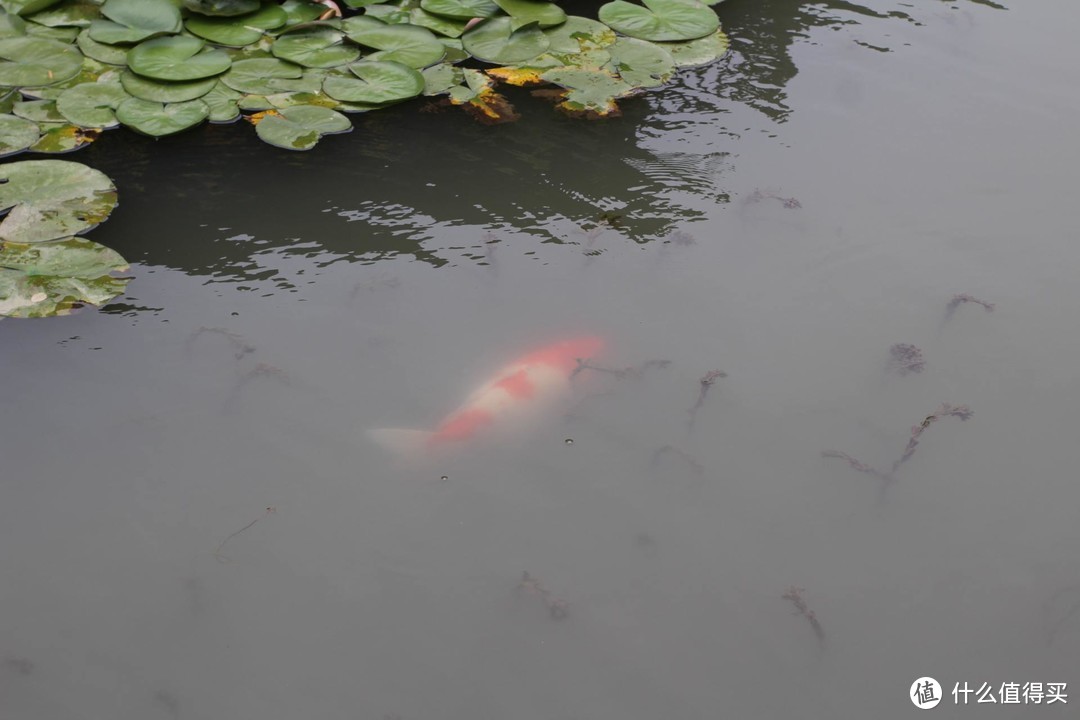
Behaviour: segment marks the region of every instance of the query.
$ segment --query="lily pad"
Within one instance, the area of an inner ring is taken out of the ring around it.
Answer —
[[[306,67],[325,68],[341,66],[357,59],[360,55],[359,49],[354,46],[343,44],[344,34],[336,30],[323,27],[311,27],[297,30],[278,37],[275,41],[271,49],[274,56]]]
[[[301,66],[275,58],[253,58],[234,62],[230,70],[220,78],[225,85],[240,92],[261,95],[283,92],[308,90],[309,83],[303,78],[304,70]],[[316,83],[315,92],[320,88]]]
[[[258,10],[260,5],[260,0],[183,0],[184,8],[193,12],[208,16],[229,17],[245,15]]]
[[[628,96],[638,92],[637,88],[606,71],[566,68],[550,70],[542,76],[544,80],[567,89],[567,93],[558,107],[573,114],[601,117],[619,115],[619,110],[615,101],[619,98]]]
[[[266,5],[255,12],[235,17],[215,17],[193,16],[187,20],[186,27],[191,33],[220,45],[242,47],[258,41],[266,31],[284,26],[288,19],[287,14],[277,5]]]
[[[36,142],[40,136],[40,131],[37,124],[27,119],[9,114],[1,114],[0,119],[0,158],[24,151]]]
[[[78,163],[56,160],[34,160],[0,165],[0,212],[10,209],[0,226],[0,240],[24,243],[44,242],[84,232],[105,220],[117,204],[116,190],[111,180],[101,172]]]
[[[237,103],[244,95],[217,80],[213,88],[205,95],[200,98],[208,107],[209,111],[208,120],[212,123],[228,123],[237,120],[240,116],[240,111]]]
[[[129,270],[128,263],[115,251],[83,238],[71,238],[46,243],[28,244],[9,242],[0,243],[0,316],[29,318],[62,315],[84,304],[101,305],[123,293],[130,278],[118,278],[111,274]]]
[[[0,39],[0,86],[16,87],[43,86],[51,85],[68,80],[78,74],[82,64],[82,58],[77,49],[60,42],[43,38],[23,37]]]
[[[352,129],[351,121],[343,115],[329,108],[309,105],[299,105],[266,112],[256,123],[256,131],[260,139],[272,145],[291,150],[308,150],[314,147],[320,138],[326,134],[347,132]]]
[[[71,124],[86,128],[100,128],[105,129],[117,126],[118,122],[115,113],[116,108],[130,96],[118,81],[82,84],[64,91],[56,101],[57,110]]]
[[[434,96],[446,94],[454,87],[462,83],[463,79],[462,70],[449,63],[441,63],[420,71],[425,83],[423,96]]]
[[[0,0],[0,6],[9,13],[16,15],[29,15],[38,12],[58,3],[61,0]]]
[[[627,37],[623,37],[607,49],[611,56],[610,69],[618,72],[619,76],[629,84],[641,87],[656,87],[664,84],[675,71],[675,61],[667,50],[654,43]]]
[[[94,3],[87,0],[68,0],[61,4],[33,14],[29,19],[38,24],[50,27],[88,27],[92,21],[101,17],[100,3]]]
[[[17,15],[13,14],[0,13],[0,38],[18,37],[22,37],[26,35],[26,21]]]
[[[126,65],[128,48],[123,46],[108,45],[97,41],[90,37],[90,30],[84,30],[76,37],[76,43],[80,50],[88,57],[103,63],[120,66]]]
[[[169,0],[107,0],[101,10],[106,19],[92,21],[89,30],[90,36],[96,41],[107,44],[126,43],[136,43],[156,36],[177,33],[183,28],[179,9]]]
[[[380,51],[367,56],[365,60],[376,61],[381,60],[398,62],[419,69],[439,62],[445,54],[445,47],[431,31],[424,28],[408,25],[388,25],[377,20],[361,16],[347,19],[341,26],[350,39],[358,44]]]
[[[125,71],[120,76],[120,82],[127,94],[142,99],[155,102],[172,103],[198,99],[210,92],[217,82],[215,77],[183,82],[158,81],[143,77],[129,71]]]
[[[443,17],[428,12],[417,6],[409,11],[409,23],[415,26],[423,27],[448,38],[458,38],[463,34],[468,21]]]
[[[454,19],[468,20],[475,18],[490,18],[501,14],[499,6],[490,0],[421,0],[420,7],[430,13]]]
[[[170,36],[145,41],[128,52],[128,63],[130,68],[139,74],[152,79],[174,81],[188,81],[212,77],[223,73],[228,70],[232,62],[226,53],[220,50],[211,50],[200,52],[206,43],[200,39],[183,36]]]
[[[499,17],[484,22],[471,29],[461,37],[465,50],[478,59],[491,63],[502,65],[524,62],[536,57],[545,52],[550,47],[550,41],[538,27],[534,25],[517,30],[513,30],[513,20],[508,17]]]
[[[209,107],[199,99],[185,102],[163,104],[132,97],[120,104],[116,111],[117,119],[126,126],[144,134],[157,137],[178,133],[203,122],[209,116]]]
[[[63,123],[67,120],[57,111],[55,100],[28,100],[14,103],[11,110],[12,114],[39,124],[44,123]]]
[[[714,61],[722,56],[728,51],[730,44],[729,38],[721,29],[711,35],[690,41],[666,43],[660,44],[672,55],[677,67],[685,67],[705,65]]]
[[[613,44],[617,38],[616,34],[605,24],[588,18],[577,16],[569,16],[565,23],[557,27],[548,29],[543,32],[549,40],[549,51],[553,53],[569,54],[604,48]]]
[[[323,85],[324,92],[331,97],[344,102],[353,102],[371,104],[382,104],[406,100],[421,94],[425,83],[422,75],[415,69],[397,62],[387,61],[364,61],[352,64],[348,68],[355,77],[335,76],[327,77]]]
[[[365,8],[365,17],[380,20],[388,24],[404,24],[410,22],[410,13],[398,5],[377,3],[370,5]]]
[[[697,0],[643,0],[645,7],[620,0],[615,0],[602,6],[599,11],[599,19],[620,33],[635,38],[654,41],[686,41],[710,35],[718,29],[719,21],[714,11]]]
[[[287,18],[286,26],[291,26],[316,20],[326,10],[326,6],[322,6],[303,0],[286,0],[281,5],[281,9],[286,12]]]
[[[97,129],[87,129],[68,124],[60,124],[50,123],[47,127],[43,126],[44,131],[38,141],[29,150],[33,152],[52,154],[61,154],[76,150],[92,142],[98,138],[101,132]]]
[[[535,23],[541,28],[557,27],[567,20],[567,15],[559,6],[553,3],[536,0],[494,0],[498,6],[511,17],[513,30]]]

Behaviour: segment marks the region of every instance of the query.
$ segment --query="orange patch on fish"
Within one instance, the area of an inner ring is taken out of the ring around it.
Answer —
[[[440,425],[432,438],[433,441],[453,441],[467,439],[471,437],[480,429],[492,424],[493,418],[490,412],[477,408],[467,408],[448,418]]]
[[[501,379],[495,383],[494,387],[505,390],[510,396],[516,399],[526,399],[531,397],[535,394],[535,389],[526,369],[521,369],[516,372]]]

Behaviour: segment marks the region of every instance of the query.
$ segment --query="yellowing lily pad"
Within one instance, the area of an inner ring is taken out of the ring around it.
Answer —
[[[111,180],[101,172],[78,163],[58,160],[33,160],[0,165],[0,212],[11,209],[0,225],[0,240],[23,243],[43,242],[85,232],[106,219],[117,204],[116,190]]]
[[[128,271],[128,263],[115,251],[86,239],[71,237],[56,241],[32,244],[0,242],[0,316],[25,318],[63,315],[84,304],[101,305],[123,293],[130,278],[113,277],[113,273]]]

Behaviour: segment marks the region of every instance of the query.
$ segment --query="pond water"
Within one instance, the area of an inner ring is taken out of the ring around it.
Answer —
[[[523,120],[487,128],[456,112],[420,113],[416,103],[358,118],[353,134],[326,138],[312,153],[290,154],[259,143],[249,126],[211,126],[157,143],[118,131],[73,158],[102,169],[117,182],[122,206],[91,236],[134,262],[129,293],[105,309],[52,320],[0,322],[3,475],[0,496],[0,715],[4,718],[534,720],[908,717],[911,682],[932,675],[945,687],[937,716],[1066,717],[1072,706],[955,706],[953,685],[1066,682],[1080,692],[1080,462],[1076,316],[1080,303],[1075,206],[1080,59],[1073,35],[1080,8],[1066,0],[1039,3],[731,0],[718,9],[734,50],[722,63],[682,72],[671,86],[625,104],[623,118],[595,123],[565,119],[525,93],[512,95]],[[421,461],[404,461],[369,441],[365,431],[383,426],[431,428],[507,360],[542,344],[585,333],[604,337],[607,347],[574,380],[574,399],[514,435]],[[935,421],[889,484],[821,452],[835,449],[885,471],[902,455],[917,423],[945,402],[971,406],[973,418]],[[926,369],[904,374],[889,368],[890,347],[901,342],[921,348]],[[569,605],[567,618],[552,618],[524,571]],[[793,584],[818,621],[824,640],[783,594]],[[946,311],[958,292],[996,303],[992,313],[973,302]],[[691,414],[708,370],[724,371]]]

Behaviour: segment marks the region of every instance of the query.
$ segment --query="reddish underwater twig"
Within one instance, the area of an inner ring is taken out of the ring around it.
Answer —
[[[901,376],[911,373],[919,373],[925,368],[925,361],[919,348],[911,344],[898,343],[890,346],[890,358],[887,369]]]
[[[746,204],[755,203],[770,199],[774,199],[780,202],[785,209],[797,209],[802,207],[801,202],[793,197],[782,197],[771,191],[763,191],[759,189],[755,189],[753,193],[746,198]]]
[[[563,619],[567,617],[569,607],[567,602],[552,595],[550,591],[546,589],[538,579],[532,576],[526,571],[523,575],[521,580],[517,586],[518,593],[525,592],[531,595],[539,596],[548,610],[551,619]]]
[[[256,348],[246,343],[240,334],[221,327],[211,327],[201,326],[189,336],[186,343],[188,347],[203,333],[212,333],[221,335],[228,339],[234,350],[234,356],[238,361],[246,355],[255,351]]]
[[[892,464],[891,468],[887,473],[876,469],[840,451],[830,450],[822,452],[822,457],[834,457],[844,459],[854,469],[860,472],[873,475],[884,480],[888,483],[895,480],[895,473],[901,465],[912,457],[920,441],[922,433],[933,423],[945,417],[957,417],[963,421],[969,419],[973,413],[969,407],[965,405],[954,406],[944,402],[936,411],[911,428],[911,435],[902,456]]]
[[[220,562],[229,562],[229,558],[220,553],[224,546],[232,539],[253,526],[257,522],[270,514],[276,514],[276,507],[271,506],[266,508],[265,513],[254,520],[242,528],[225,538],[213,552],[214,557]]]
[[[704,402],[709,390],[717,379],[727,377],[727,373],[720,370],[713,370],[706,373],[699,381],[700,387],[699,394],[695,403],[688,411],[690,416],[688,422],[688,429],[692,430],[696,417],[697,413],[702,406]]]
[[[670,454],[681,459],[687,463],[694,472],[698,475],[704,474],[704,467],[690,454],[671,445],[666,445],[659,448],[653,452],[650,463],[650,467],[655,470],[661,460],[666,454]]]
[[[806,592],[805,588],[800,588],[793,585],[783,594],[783,598],[791,601],[796,607],[796,615],[801,615],[807,618],[813,629],[816,636],[822,645],[825,641],[825,635],[823,629],[814,612],[809,609],[801,593]]]
[[[945,321],[949,320],[958,308],[963,304],[968,303],[972,303],[980,305],[988,312],[992,312],[996,306],[994,303],[987,302],[965,293],[954,295],[948,304],[946,312]]]

